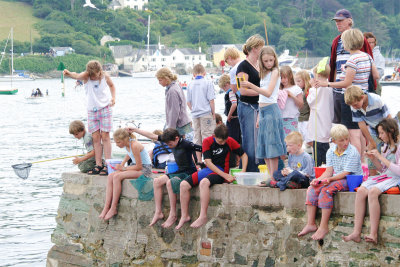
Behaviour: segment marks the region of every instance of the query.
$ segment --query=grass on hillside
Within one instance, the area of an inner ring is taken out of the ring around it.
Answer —
[[[39,33],[34,29],[33,25],[41,20],[33,16],[33,10],[31,6],[23,3],[17,2],[11,2],[0,0],[0,8],[1,12],[0,19],[0,40],[7,39],[11,27],[15,28],[14,29],[14,40],[23,41],[30,41],[30,32],[32,28],[32,42],[36,38],[40,37]]]

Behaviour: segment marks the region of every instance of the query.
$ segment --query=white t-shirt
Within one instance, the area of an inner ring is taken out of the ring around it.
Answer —
[[[111,103],[112,98],[110,90],[106,81],[105,77],[104,77],[100,80],[102,81],[95,80],[91,80],[89,79],[85,84],[85,88],[87,99],[87,110],[93,111],[101,109],[107,106]]]
[[[235,85],[237,84],[236,79],[236,74],[238,65],[243,61],[241,61],[239,62],[234,66],[230,69],[229,73],[230,79],[230,84],[235,84]]]
[[[290,97],[288,97],[285,107],[282,111],[282,118],[298,118],[299,114],[300,114],[299,109],[295,104],[294,100]],[[302,89],[298,86],[296,85],[292,86],[293,87],[282,89],[291,92],[291,94],[295,96],[295,97],[302,93]]]
[[[277,103],[278,94],[280,85],[280,78],[279,76],[276,82],[275,87],[270,97],[267,97],[261,94],[259,96],[259,103]],[[267,89],[269,85],[271,80],[272,72],[269,72],[264,78],[260,80],[260,88]]]

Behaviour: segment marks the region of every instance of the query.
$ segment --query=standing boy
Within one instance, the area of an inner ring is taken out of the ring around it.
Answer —
[[[194,79],[189,85],[187,91],[187,103],[192,115],[194,131],[195,131],[194,138],[194,143],[201,146],[204,139],[212,135],[216,125],[215,120],[215,105],[214,101],[215,97],[215,90],[212,81],[207,80],[204,78],[206,74],[205,69],[201,64],[194,65],[193,72]],[[197,158],[201,163],[201,152],[196,152]]]

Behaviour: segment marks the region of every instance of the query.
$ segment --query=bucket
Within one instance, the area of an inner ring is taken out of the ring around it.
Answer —
[[[175,161],[168,161],[167,163],[167,167],[168,173],[173,173],[177,172],[179,168],[178,167],[178,166]]]
[[[348,187],[350,192],[354,192],[356,187],[359,187],[362,182],[363,178],[363,175],[348,175],[346,176]]]
[[[108,159],[106,160],[107,164],[108,174],[110,174],[114,172],[116,170],[114,169],[116,165],[122,163],[122,160],[120,159]]]
[[[235,176],[235,174],[242,171],[242,169],[236,168],[231,168],[230,170],[230,174],[233,176]]]
[[[314,167],[315,174],[315,178],[318,178],[325,172],[326,168],[327,167]]]
[[[259,165],[258,168],[261,174],[262,173],[267,173],[268,175],[269,171],[267,165],[263,164],[265,165]]]

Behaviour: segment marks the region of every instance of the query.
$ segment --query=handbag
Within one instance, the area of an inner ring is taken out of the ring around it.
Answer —
[[[375,93],[376,87],[375,89],[375,84],[374,79],[372,73],[372,64],[370,56],[368,54],[368,56],[370,63],[370,74],[368,80],[368,92],[373,93]]]

